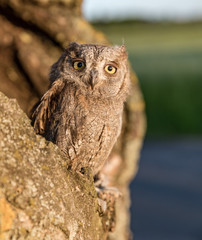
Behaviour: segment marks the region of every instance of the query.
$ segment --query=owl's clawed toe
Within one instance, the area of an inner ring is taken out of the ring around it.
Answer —
[[[119,190],[113,187],[101,187],[103,188],[96,187],[96,189],[98,197],[98,203],[100,207],[99,212],[102,217],[105,230],[110,232],[114,231],[116,223],[115,222],[116,217],[115,206],[116,200],[122,195]]]
[[[122,194],[117,188],[113,187],[103,188],[95,187],[97,193],[98,199],[98,203],[101,208],[103,213],[105,213],[109,205],[114,207],[115,202],[116,200],[117,199],[122,196]]]
[[[99,210],[100,215],[102,215],[106,212],[107,208],[107,202],[104,200],[98,197],[98,205],[100,206],[101,210],[100,212]]]
[[[114,199],[114,200],[119,198],[122,197],[122,193],[115,187],[108,187],[98,186],[100,187],[95,187],[96,189],[97,194],[99,198],[104,199],[102,200]]]

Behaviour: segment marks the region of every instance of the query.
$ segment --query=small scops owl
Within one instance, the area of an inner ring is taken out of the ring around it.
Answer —
[[[90,167],[94,175],[98,173],[104,164],[110,153],[121,131],[122,120],[123,104],[128,94],[130,85],[129,72],[127,61],[127,54],[124,46],[109,46],[86,44],[71,43],[66,49],[57,62],[52,66],[50,74],[50,85],[49,89],[43,96],[37,105],[31,117],[34,128],[37,133],[43,136],[48,140],[58,145],[61,150],[67,155],[70,160],[72,168],[79,171],[84,167]]]

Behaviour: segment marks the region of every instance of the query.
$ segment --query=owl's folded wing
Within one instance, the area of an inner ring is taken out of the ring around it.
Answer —
[[[39,102],[34,106],[32,110],[31,117],[32,122],[31,123],[34,128],[36,133],[39,134],[43,135],[45,132],[48,125],[50,121],[51,115],[54,111],[57,106],[59,98],[60,95],[62,90],[64,87],[65,83],[61,80],[60,79],[56,81],[55,81],[49,89],[43,96]]]

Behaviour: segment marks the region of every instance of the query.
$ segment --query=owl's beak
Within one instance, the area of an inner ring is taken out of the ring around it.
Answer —
[[[92,90],[94,90],[95,84],[95,82],[93,78],[91,76],[89,83]]]
[[[90,74],[89,83],[90,85],[92,90],[94,90],[94,88],[97,83],[97,78],[98,74],[97,70],[93,69]]]

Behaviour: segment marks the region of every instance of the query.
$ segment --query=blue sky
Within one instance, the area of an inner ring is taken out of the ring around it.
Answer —
[[[125,18],[137,18],[154,20],[169,19],[182,21],[186,20],[195,19],[202,19],[202,0],[119,0],[121,1],[113,0],[83,0],[83,13],[85,17],[89,20],[93,20],[100,19],[102,20],[110,18],[110,19]]]

